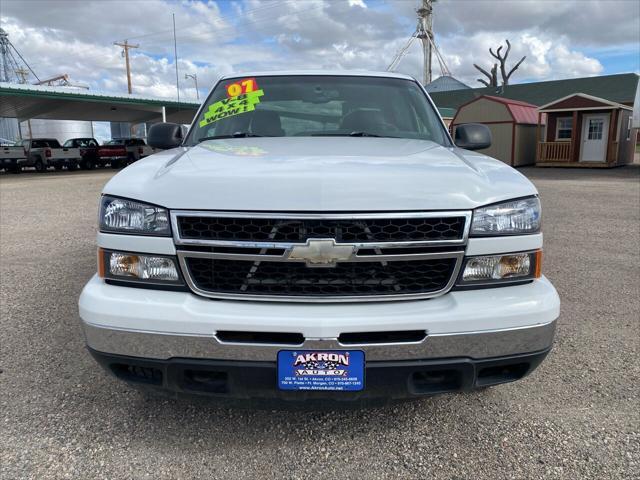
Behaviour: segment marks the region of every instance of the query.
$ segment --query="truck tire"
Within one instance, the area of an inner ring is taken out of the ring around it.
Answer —
[[[78,166],[78,164],[74,162],[67,164],[67,170],[69,171],[73,171],[77,170]]]
[[[126,162],[126,166],[130,165],[136,161],[137,160],[133,153],[129,153]]]
[[[7,168],[8,172],[15,174],[21,173],[22,171],[22,167],[18,165],[13,165]]]
[[[111,168],[113,169],[117,169],[121,167],[121,161],[119,160],[112,160],[111,163]]]
[[[57,171],[61,171],[63,167],[61,166],[63,165],[56,164],[58,165],[54,165],[54,169]]]
[[[41,158],[37,158],[35,161],[34,166],[37,173],[43,173],[46,171],[46,167],[43,162]]]
[[[95,168],[95,164],[93,160],[93,159],[90,159],[90,158],[82,162],[82,168],[86,170],[92,170]]]

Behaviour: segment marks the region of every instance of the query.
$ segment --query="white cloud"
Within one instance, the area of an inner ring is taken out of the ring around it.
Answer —
[[[591,76],[602,73],[603,67],[599,61],[595,59],[587,57],[581,52],[569,50],[566,45],[561,44],[554,47],[550,54],[551,58],[551,64],[561,66],[563,75],[568,77]]]
[[[175,73],[171,11],[176,13],[181,98],[195,98],[194,82],[184,79],[184,73],[195,73],[203,95],[220,75],[251,70],[338,68],[384,70],[415,28],[415,11],[418,1],[366,2],[362,0],[240,0],[226,4],[223,12],[214,0],[195,2],[164,0],[113,1],[29,0],[27,9],[23,0],[3,0],[0,20],[13,42],[42,78],[66,72],[76,81],[89,83],[93,89],[126,92],[124,61],[113,41],[127,39],[141,47],[130,51],[134,93],[175,97]],[[596,52],[622,50],[638,52],[640,1],[540,0],[440,0],[435,7],[436,39],[453,75],[471,85],[479,86],[475,79],[480,75],[472,66],[477,63],[490,68],[493,61],[487,50],[510,39],[513,45],[509,60],[511,65],[524,55],[528,57],[512,78],[514,82],[599,74],[604,71]],[[398,70],[420,77],[422,52],[417,41],[401,62]],[[639,69],[637,63],[628,70]]]
[[[543,41],[539,38],[529,33],[526,33],[521,36],[521,42],[529,47],[529,50],[531,54],[537,62],[542,64],[546,63],[546,56],[550,49],[552,45],[552,41]]]
[[[367,6],[364,0],[348,0],[348,5],[351,7],[355,6],[363,8],[367,8]]]

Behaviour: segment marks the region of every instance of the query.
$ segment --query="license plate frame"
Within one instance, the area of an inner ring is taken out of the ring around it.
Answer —
[[[295,391],[332,391],[355,392],[363,390],[365,386],[365,353],[361,350],[280,350],[277,355],[277,385],[280,390]]]

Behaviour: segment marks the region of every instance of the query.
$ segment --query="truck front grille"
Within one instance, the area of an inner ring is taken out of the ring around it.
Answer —
[[[454,258],[431,260],[409,261],[340,263],[333,268],[311,268],[302,263],[264,261],[260,262],[199,258],[187,258],[186,263],[189,274],[197,288],[211,293],[302,296],[316,297],[337,296],[361,296],[394,295],[435,292],[442,289],[447,285],[456,263]]]
[[[437,212],[361,214],[285,214],[173,211],[171,215],[174,235],[181,267],[188,285],[197,294],[214,298],[281,301],[370,301],[427,298],[446,293],[454,283],[463,258],[471,212]]]
[[[408,218],[301,219],[289,218],[242,218],[207,216],[178,216],[179,235],[183,239],[245,241],[268,241],[276,243],[287,242],[304,242],[310,238],[332,238],[339,242],[394,242],[415,241],[462,240],[465,224],[465,216],[448,217]]]

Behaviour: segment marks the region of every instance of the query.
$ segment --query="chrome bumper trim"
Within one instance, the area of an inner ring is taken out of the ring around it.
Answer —
[[[543,350],[552,345],[557,322],[555,320],[545,324],[509,329],[429,335],[421,342],[384,344],[343,345],[335,338],[307,338],[302,345],[276,345],[264,344],[220,343],[213,332],[210,336],[191,335],[112,329],[82,322],[86,340],[88,346],[99,352],[155,359],[184,358],[201,358],[221,360],[256,361],[274,362],[278,351],[289,349],[321,350],[330,349],[351,349],[364,350],[367,361],[409,360],[456,357],[486,358],[533,352]]]

